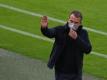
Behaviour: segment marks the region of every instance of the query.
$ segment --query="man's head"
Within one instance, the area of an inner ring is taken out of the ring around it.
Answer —
[[[69,16],[68,23],[68,25],[69,27],[74,29],[75,30],[79,29],[77,28],[82,24],[82,20],[83,18],[81,12],[77,11],[72,11]]]

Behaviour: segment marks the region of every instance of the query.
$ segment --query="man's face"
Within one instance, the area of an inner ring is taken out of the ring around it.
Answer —
[[[79,27],[81,24],[81,18],[78,18],[74,16],[76,15],[72,14],[70,16],[69,15],[68,24],[72,24],[76,26],[77,27]]]

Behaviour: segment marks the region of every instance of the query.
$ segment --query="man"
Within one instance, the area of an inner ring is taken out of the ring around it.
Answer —
[[[43,16],[41,19],[41,32],[46,36],[50,38],[55,38],[55,43],[54,41],[53,47],[48,64],[49,69],[50,68],[53,68],[54,66],[55,70],[55,79],[58,80],[82,80],[82,73],[83,59],[84,53],[88,54],[88,52],[89,54],[92,48],[89,40],[87,31],[84,28],[83,30],[82,21],[83,18],[81,12],[77,11],[72,11],[69,16],[69,18],[67,22],[64,26],[59,26],[52,28],[48,28],[48,21],[47,16]]]

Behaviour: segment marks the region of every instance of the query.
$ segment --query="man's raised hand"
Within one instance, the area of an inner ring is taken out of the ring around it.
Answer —
[[[43,16],[42,18],[41,16],[41,27],[44,28],[48,27],[48,20],[47,16]]]

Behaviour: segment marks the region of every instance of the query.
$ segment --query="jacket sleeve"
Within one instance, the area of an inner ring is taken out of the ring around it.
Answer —
[[[55,28],[47,28],[49,27],[43,28],[41,26],[41,30],[42,34],[49,38],[54,38],[56,36],[56,32]]]
[[[83,30],[82,34],[80,36],[79,34],[76,40],[76,42],[79,47],[79,49],[80,47],[82,51],[87,54],[91,52],[92,48],[91,44],[89,40],[88,33],[86,30]]]

